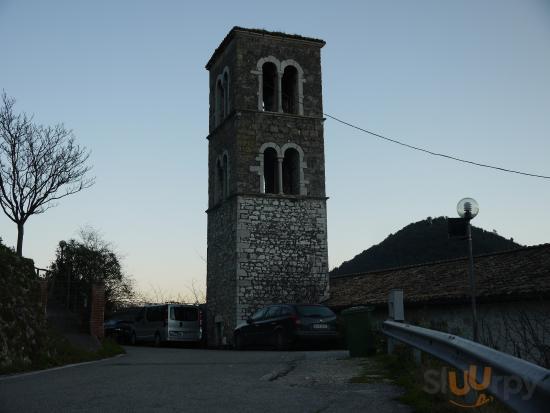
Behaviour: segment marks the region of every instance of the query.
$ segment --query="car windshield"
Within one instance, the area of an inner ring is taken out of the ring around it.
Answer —
[[[251,319],[255,321],[260,320],[264,315],[267,309],[268,308],[263,308],[258,310],[252,315]]]
[[[111,317],[106,321],[110,323],[122,322],[133,321],[135,318],[137,314],[137,310],[127,310],[129,311],[124,311],[115,313],[111,315]]]
[[[306,317],[333,317],[334,313],[328,308],[323,306],[319,306],[311,305],[307,306],[297,306],[297,310],[299,315]]]
[[[199,317],[198,316],[198,308],[189,307],[177,306],[170,308],[170,319],[178,321],[197,321]]]

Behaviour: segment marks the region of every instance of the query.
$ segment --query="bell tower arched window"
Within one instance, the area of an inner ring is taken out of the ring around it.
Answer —
[[[223,192],[224,194],[224,175],[223,166],[219,158],[218,159],[216,163],[216,179],[215,192],[216,194],[215,198],[215,202],[220,202],[224,197]]]
[[[226,66],[223,70],[222,83],[224,94],[223,106],[224,108],[224,117],[228,115],[230,110],[229,105],[229,86],[230,88],[231,79],[229,75],[229,70]]]
[[[229,113],[229,75],[226,67],[224,71],[222,84],[224,93],[224,99],[223,103],[224,109],[224,117],[228,115]]]
[[[231,82],[228,67],[226,66],[221,73],[217,76],[214,89],[214,126],[217,127],[225,118],[229,114],[230,108],[230,96],[229,98],[230,82]]]
[[[219,156],[216,161],[215,186],[215,202],[219,202],[223,200],[229,196],[229,162],[227,152],[224,151],[223,156]]]
[[[250,167],[251,172],[256,172],[260,178],[260,193],[287,195],[307,195],[307,186],[310,182],[305,180],[304,171],[307,167],[304,157],[304,152],[300,146],[292,142],[288,142],[281,147],[274,142],[266,142],[261,146],[256,160],[259,161],[259,165]]]
[[[298,70],[293,66],[289,65],[285,67],[281,82],[282,90],[282,109],[284,113],[298,114]]]
[[[223,198],[226,198],[229,194],[229,182],[228,161],[228,157],[226,153],[225,153],[223,157],[222,164],[223,181],[222,190]]]
[[[303,101],[304,97],[303,85],[306,81],[303,70],[299,64],[293,59],[289,59],[281,61],[273,56],[267,56],[258,60],[256,68],[252,73],[258,75],[259,85],[259,89],[257,93],[258,99],[258,110],[263,111],[285,113],[300,115],[304,115]]]
[[[285,151],[282,165],[283,185],[283,190],[284,194],[300,195],[300,155],[298,151],[294,148],[289,148]]]
[[[263,173],[264,181],[264,193],[270,193],[274,194],[279,192],[278,169],[278,159],[277,152],[273,147],[268,147],[264,152],[264,169]]]
[[[225,92],[222,80],[218,79],[216,83],[216,87],[215,110],[215,114],[216,126],[220,124],[222,120],[225,116],[225,100],[226,102]]]
[[[277,111],[277,95],[278,73],[277,68],[273,62],[267,62],[262,65],[262,92],[263,98],[262,107],[264,111],[270,111],[274,112]]]

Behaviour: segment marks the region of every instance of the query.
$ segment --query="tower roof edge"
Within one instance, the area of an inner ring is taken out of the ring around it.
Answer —
[[[327,43],[324,40],[310,37],[307,37],[295,34],[289,34],[282,32],[274,31],[270,31],[263,29],[245,28],[237,26],[234,26],[229,32],[224,39],[216,49],[205,66],[208,71],[216,59],[220,55],[238,32],[260,36],[268,36],[282,38],[316,44],[322,47]]]

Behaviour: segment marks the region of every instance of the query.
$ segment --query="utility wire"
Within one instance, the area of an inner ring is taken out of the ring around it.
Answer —
[[[323,113],[324,116],[349,127],[371,135],[380,139],[418,151],[426,153],[433,156],[436,156],[452,160],[485,168],[492,169],[514,174],[545,179],[550,179],[550,176],[542,175],[515,170],[497,166],[472,161],[441,153],[436,152],[423,148],[408,144],[368,130],[343,120],[327,113]],[[274,87],[270,85],[265,85],[271,90],[275,91]],[[282,94],[288,99],[289,95],[283,92]],[[302,99],[301,103],[304,103]],[[299,99],[295,99],[299,101]]]
[[[540,175],[501,167],[472,161],[441,153],[436,152],[399,141],[368,130],[355,125],[340,119],[327,113],[323,113],[323,115],[335,121],[355,129],[387,141],[415,150],[423,152],[431,155],[445,158],[477,166],[521,175],[546,179],[550,179],[550,176]]]

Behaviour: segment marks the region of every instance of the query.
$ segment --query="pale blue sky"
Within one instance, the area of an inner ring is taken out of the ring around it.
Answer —
[[[208,75],[203,65],[233,25],[296,33],[324,39],[327,43],[322,52],[324,111],[358,125],[420,146],[481,162],[550,176],[550,3],[542,0],[398,1],[322,2],[318,1],[236,2],[129,1],[50,1],[0,0],[0,88],[18,100],[18,109],[33,113],[38,121],[48,124],[63,121],[90,150],[97,183],[93,188],[65,200],[45,214],[30,218],[26,226],[24,253],[44,267],[50,263],[59,240],[74,237],[80,225],[93,225],[124,254],[127,272],[135,277],[141,290],[152,286],[169,294],[186,293],[192,279],[204,284],[206,267],[200,256],[206,256]],[[330,268],[340,264],[409,223],[431,216],[455,216],[456,201],[465,196],[475,197],[481,206],[474,224],[529,245],[550,241],[550,181],[501,173],[436,158],[395,146],[327,120],[325,126]],[[8,245],[15,245],[16,228],[3,214],[0,218],[0,235]]]

